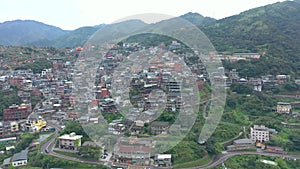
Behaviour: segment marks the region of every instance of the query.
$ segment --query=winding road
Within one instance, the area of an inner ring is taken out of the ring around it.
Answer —
[[[56,129],[53,137],[44,144],[42,145],[41,150],[42,153],[53,156],[55,157],[64,159],[78,162],[92,164],[96,164],[96,165],[100,164],[104,164],[104,163],[99,161],[99,162],[85,160],[60,154],[57,153],[53,151],[56,142],[55,141],[56,139],[59,135],[61,129],[59,125],[55,123],[50,122],[46,122],[51,126],[52,126]]]
[[[198,166],[190,168],[185,168],[188,169],[202,169],[209,168],[217,166],[221,164],[231,157],[241,155],[261,155],[266,156],[279,157],[283,157],[293,159],[298,159],[299,161],[300,157],[298,156],[287,155],[271,153],[255,152],[249,152],[243,151],[241,152],[232,152],[224,154],[220,154],[215,157],[212,161],[207,164],[200,166]]]
[[[270,153],[258,152],[254,152],[241,151],[237,152],[229,152],[224,154],[220,154],[216,156],[213,160],[206,164],[190,168],[185,168],[188,169],[203,169],[208,168],[215,167],[223,163],[228,159],[231,157],[241,155],[260,155],[264,156],[281,157],[293,159],[300,159],[300,156],[296,156],[283,154]],[[53,137],[44,144],[41,148],[41,152],[55,157],[64,159],[74,161],[91,164],[105,164],[104,162],[98,161],[100,162],[90,161],[84,160],[59,154],[54,152],[53,150],[55,146],[55,141],[58,136],[61,129],[59,125],[55,123],[48,122],[48,124],[56,128],[55,133]],[[145,168],[149,169],[153,169],[158,167],[149,166],[145,166]]]

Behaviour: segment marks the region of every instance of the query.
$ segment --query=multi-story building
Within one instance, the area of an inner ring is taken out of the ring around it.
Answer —
[[[159,121],[156,121],[152,122],[150,126],[151,132],[153,134],[159,135],[160,134],[167,134],[169,127],[169,123],[167,122]]]
[[[137,142],[133,143],[129,142],[118,141],[114,148],[114,158],[117,162],[134,164],[143,165],[149,165],[150,162],[151,150],[150,146],[146,144]]]
[[[276,75],[276,83],[279,84],[284,84],[288,82],[289,80],[290,82],[290,77],[291,79],[290,75]]]
[[[4,136],[5,135],[11,133],[11,126],[10,122],[6,121],[8,122],[0,122],[0,136]]]
[[[227,146],[227,150],[229,151],[234,150],[243,150],[248,149],[255,148],[253,140],[249,139],[238,139],[233,141],[233,145],[231,145]]]
[[[73,133],[63,135],[59,137],[59,148],[61,149],[74,150],[78,150],[78,147],[82,146],[81,145],[81,138],[84,136],[80,135],[76,135],[76,133],[75,132],[71,132]]]
[[[263,125],[254,125],[253,129],[251,126],[250,134],[251,140],[254,142],[265,142],[269,141],[270,137],[270,132],[268,128]]]
[[[171,154],[156,154],[154,158],[154,164],[158,166],[165,167],[171,167],[172,165],[171,156],[172,158]]]
[[[37,119],[39,120],[27,120],[25,124],[24,123],[25,130],[29,131],[38,132],[47,127],[47,123],[46,121],[42,119]]]
[[[290,103],[282,102],[278,102],[277,105],[277,109],[276,107],[277,113],[287,113],[287,114],[291,113],[292,107]]]
[[[18,105],[13,105],[8,108],[4,109],[3,112],[3,121],[10,121],[26,119],[31,112],[31,106],[27,104],[21,104],[20,106]]]

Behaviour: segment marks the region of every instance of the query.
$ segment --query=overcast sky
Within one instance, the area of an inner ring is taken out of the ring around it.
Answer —
[[[0,9],[0,23],[7,21],[19,19],[26,20],[24,19],[34,20],[59,27],[66,30],[72,30],[84,26],[92,26],[104,23],[111,23],[128,16],[146,13],[156,13],[165,14],[173,16],[179,16],[188,12],[196,12],[204,16],[208,16],[216,19],[220,19],[226,17],[237,14],[246,10],[284,0],[1,0]]]

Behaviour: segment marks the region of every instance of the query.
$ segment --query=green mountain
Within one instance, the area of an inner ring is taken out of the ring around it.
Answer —
[[[43,23],[31,20],[16,20],[14,21],[9,21],[1,23],[0,24],[0,45],[11,45],[15,46],[27,44],[36,41],[44,39],[45,40],[51,40],[62,35],[63,35],[68,32],[57,27],[48,25]]]
[[[26,45],[33,46],[48,46],[60,48],[70,47],[73,48],[77,46],[83,46],[87,41],[94,33],[100,29],[102,29],[103,34],[102,35],[96,34],[97,38],[102,38],[106,39],[111,37],[112,35],[121,34],[125,32],[127,33],[132,31],[133,32],[147,25],[147,24],[139,20],[127,20],[129,21],[124,21],[119,23],[111,24],[108,25],[102,24],[96,26],[90,27],[91,26],[82,27],[58,37],[52,40],[45,40],[45,39],[28,44]]]
[[[88,39],[91,35],[95,33],[101,26],[97,27],[91,27],[85,26],[87,27],[82,27],[63,35],[56,38],[50,41],[47,41],[43,40],[39,42],[32,43],[31,45],[44,46],[51,46],[59,48],[70,47],[82,46]]]
[[[219,52],[226,51],[230,53],[239,52],[258,52],[265,55],[259,60],[254,60],[249,62],[241,61],[237,63],[230,63],[224,62],[224,66],[228,69],[236,68],[243,77],[258,77],[267,74],[290,74],[299,79],[300,57],[300,21],[300,5],[299,1],[285,1],[245,11],[241,14],[218,20],[216,24],[211,25],[201,28],[211,41]]]
[[[190,12],[188,13],[187,13],[181,16],[180,17],[187,20],[188,21],[197,26],[204,27],[210,25],[215,24],[217,20],[209,17],[205,17],[197,13],[194,13]]]
[[[271,54],[275,54],[279,57],[294,59],[300,59],[300,32],[297,30],[300,30],[300,3],[292,1],[285,1],[249,10],[237,15],[229,17],[224,19],[218,20],[216,24],[202,28],[202,30],[210,39],[218,51],[241,52],[245,51],[256,52],[262,52],[264,51]]]
[[[98,33],[93,36],[92,41],[100,42],[114,39],[115,37],[124,36],[134,32],[143,28],[148,25],[149,24],[147,24],[140,20],[132,19],[133,20],[128,20],[112,24],[106,25],[102,28],[100,28],[101,30],[101,34]]]
[[[179,16],[189,21],[200,28],[208,37],[212,42],[218,51],[241,52],[266,52],[267,54],[271,54],[276,57],[294,59],[299,58],[300,32],[296,30],[300,30],[300,6],[299,1],[289,1],[281,2],[249,10],[237,15],[232,16],[224,19],[218,20],[200,15],[196,13],[189,13]],[[56,47],[64,47],[68,46],[71,47],[82,44],[90,36],[96,31],[94,27],[87,31],[79,31],[74,35],[72,31],[68,34],[64,35],[64,38],[58,38],[58,42],[54,43]],[[128,27],[132,28],[136,27],[136,23],[131,22],[126,24],[122,29]],[[73,39],[73,43],[65,42],[66,39]],[[73,38],[76,37],[82,36],[82,38]],[[167,20],[161,22],[169,22]],[[61,46],[56,44],[61,43]],[[139,25],[142,27],[146,25]]]
[[[180,17],[189,21],[200,28],[208,37],[214,45],[218,51],[239,52],[264,52],[278,58],[296,60],[300,58],[300,37],[300,21],[300,5],[299,0],[280,2],[246,11],[240,14],[219,20],[203,16],[196,13],[186,13]],[[68,32],[55,27],[32,21],[23,21],[17,20],[0,24],[0,45],[17,45],[40,46],[67,47],[73,47],[82,45],[100,28],[104,25],[90,27],[82,27],[73,31]],[[136,21],[126,23],[119,26],[113,24],[112,28],[117,29],[139,29],[147,24]],[[105,25],[108,29],[111,25]],[[169,22],[167,20],[162,22]]]

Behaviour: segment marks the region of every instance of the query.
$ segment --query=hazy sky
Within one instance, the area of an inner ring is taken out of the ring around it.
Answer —
[[[190,12],[196,12],[202,14],[203,16],[207,16],[219,19],[239,13],[249,9],[284,0],[1,0],[0,9],[0,23],[7,21],[19,19],[27,19],[34,20],[59,27],[63,29],[70,30],[78,28],[82,26],[92,26],[104,23],[110,23],[128,16],[133,15],[147,13],[159,13],[174,16],[178,16]]]

